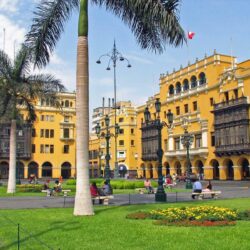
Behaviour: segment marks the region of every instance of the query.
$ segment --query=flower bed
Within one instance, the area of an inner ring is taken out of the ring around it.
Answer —
[[[236,219],[243,219],[243,216],[240,216],[240,213],[232,209],[213,206],[198,206],[194,207],[169,208],[166,209],[154,210],[147,212],[141,211],[132,213],[126,216],[129,219],[151,219],[155,220],[154,224],[158,225],[177,226],[207,226],[205,227],[214,226],[232,226],[236,224]]]
[[[170,222],[187,220],[192,221],[222,221],[226,220],[231,221],[237,220],[238,216],[238,215],[237,211],[232,210],[228,208],[217,207],[213,206],[198,206],[194,207],[190,207],[174,208],[169,208],[161,210],[153,210],[150,212],[151,216],[151,218],[156,219],[162,219],[166,220]]]

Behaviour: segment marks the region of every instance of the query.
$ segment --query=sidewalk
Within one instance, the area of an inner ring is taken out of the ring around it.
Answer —
[[[0,209],[18,209],[41,208],[51,208],[74,207],[74,197],[17,197],[13,197],[6,197],[0,198]],[[238,198],[250,198],[250,193],[249,182],[234,182],[230,183],[222,182],[213,183],[213,190],[219,190],[223,192],[219,197],[219,199]],[[155,196],[152,194],[118,194],[114,195],[114,199],[110,200],[110,205],[118,205],[140,204],[155,203]],[[176,202],[191,201],[195,202],[196,200],[191,200],[191,194],[192,190],[189,192],[184,192],[174,193],[176,192],[167,193],[167,202]],[[184,188],[185,183],[178,183],[178,188]],[[204,187],[206,182],[204,182],[203,185]]]

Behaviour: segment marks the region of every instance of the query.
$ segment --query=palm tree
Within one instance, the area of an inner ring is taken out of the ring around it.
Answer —
[[[27,110],[27,122],[32,123],[36,118],[34,106],[34,102],[39,98],[46,97],[52,99],[55,104],[57,99],[56,92],[64,90],[63,84],[61,85],[59,80],[55,79],[52,75],[47,74],[47,75],[40,74],[34,75],[30,75],[30,52],[28,48],[23,45],[12,63],[9,57],[4,51],[0,50],[0,116],[1,120],[11,122],[10,137],[9,168],[9,173],[7,193],[15,193],[16,189],[16,132],[17,122],[21,121],[20,108]]]
[[[27,42],[34,52],[34,62],[37,67],[43,67],[49,62],[49,58],[57,43],[63,30],[65,23],[72,13],[72,11],[80,9],[79,17],[78,32],[76,86],[76,121],[77,179],[76,193],[74,211],[74,215],[93,215],[93,209],[89,189],[89,182],[88,163],[89,165],[88,152],[89,124],[89,80],[88,47],[88,3],[90,2],[106,9],[112,12],[119,17],[129,26],[136,37],[138,42],[142,48],[157,52],[162,52],[165,44],[181,45],[185,39],[185,34],[179,23],[177,10],[181,0],[43,0],[38,4],[31,29],[27,36]]]

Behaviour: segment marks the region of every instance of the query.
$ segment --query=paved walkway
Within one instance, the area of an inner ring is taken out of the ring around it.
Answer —
[[[74,207],[74,197],[47,197],[6,197],[0,198],[0,209],[18,209],[41,208],[51,208],[70,207]],[[241,198],[246,197],[250,198],[250,182],[233,182],[213,181],[213,190],[220,190],[222,193],[218,199],[237,198]],[[155,196],[151,194],[122,194],[118,195],[114,195],[114,199],[110,200],[110,205],[117,205],[140,204],[155,203]],[[172,192],[167,194],[167,202],[196,201],[191,199],[191,189],[190,192],[184,192],[176,193]],[[177,188],[184,188],[185,184],[183,183],[178,183]],[[207,182],[203,182],[204,187]]]

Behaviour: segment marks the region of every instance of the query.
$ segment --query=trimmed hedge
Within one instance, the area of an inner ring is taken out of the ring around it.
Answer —
[[[113,189],[128,189],[143,188],[144,186],[144,180],[135,180],[137,181],[131,180],[115,180],[111,179],[111,185]],[[100,179],[101,178],[97,179],[90,179],[90,183],[96,182],[97,186],[102,186],[103,182],[104,184],[104,179]],[[68,185],[76,185],[76,180],[69,180],[65,183]],[[157,182],[155,181],[151,181],[151,183],[153,187],[157,187]]]
[[[41,191],[43,187],[43,185],[41,184],[22,184],[20,185],[16,185],[17,189],[17,192],[41,192]]]

